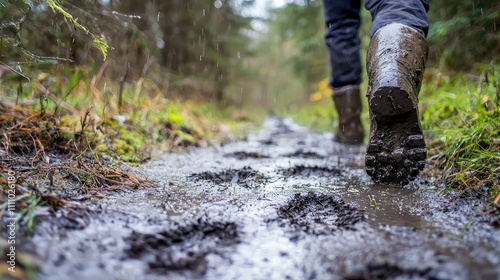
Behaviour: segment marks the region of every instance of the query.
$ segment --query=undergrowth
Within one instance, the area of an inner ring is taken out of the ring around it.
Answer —
[[[436,167],[443,172],[443,177],[447,185],[461,189],[473,189],[491,198],[497,204],[500,198],[500,67],[493,63],[482,66],[478,71],[479,75],[460,73],[453,76],[444,74],[436,70],[428,71],[426,80],[421,92],[421,96],[423,126],[430,143],[432,159]]]

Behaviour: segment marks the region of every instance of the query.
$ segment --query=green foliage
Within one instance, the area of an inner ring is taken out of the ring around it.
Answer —
[[[439,155],[438,165],[445,171],[444,177],[453,185],[464,188],[475,188],[493,197],[497,196],[500,192],[500,122],[500,69],[497,65],[491,64],[485,67],[480,77],[471,75],[459,74],[450,78],[437,71],[425,82],[421,93],[423,125],[434,149],[434,153]]]
[[[495,0],[475,0],[471,1],[437,0],[433,0],[431,4],[429,15],[431,23],[428,38],[430,44],[434,51],[431,51],[431,62],[438,62],[441,68],[449,66],[455,69],[467,69],[479,62],[487,62],[491,60],[498,60],[500,57],[500,34],[499,30],[500,26],[500,2]]]
[[[290,44],[294,49],[291,54],[288,54],[288,67],[292,67],[296,76],[306,85],[306,90],[309,95],[312,91],[312,85],[317,83],[328,75],[328,55],[323,38],[324,34],[324,19],[322,16],[322,6],[318,4],[318,1],[304,1],[301,3],[297,2],[293,2],[271,11],[269,27],[269,33],[277,35],[279,39],[278,43],[283,44]]]
[[[32,125],[39,126],[52,143],[48,150],[59,147],[59,143],[76,143],[81,150],[90,149],[99,154],[107,154],[114,158],[118,157],[125,161],[139,163],[149,159],[154,148],[169,150],[198,144],[201,139],[216,137],[220,139],[234,132],[238,122],[231,119],[245,119],[244,113],[234,109],[222,110],[214,105],[207,103],[174,101],[165,97],[163,91],[148,79],[136,84],[124,84],[122,112],[118,109],[118,97],[116,93],[121,86],[108,80],[96,84],[97,75],[90,75],[84,67],[75,69],[62,69],[61,74],[57,76],[51,76],[44,72],[39,73],[39,78],[30,81],[20,80],[0,85],[0,102],[4,104],[12,104],[16,102],[22,106],[22,110],[30,114],[53,116],[57,120],[51,121],[52,117]],[[82,121],[87,111],[91,112],[85,125],[87,129],[82,137]],[[40,94],[37,85],[42,83],[50,95]]]
[[[22,0],[20,1],[9,1],[2,5],[0,21],[0,34],[2,38],[0,45],[0,50],[6,49],[11,56],[9,60],[15,57],[18,59],[25,59],[41,64],[49,62],[54,63],[54,60],[63,60],[72,58],[60,57],[52,52],[53,47],[66,40],[61,39],[59,42],[50,39],[60,36],[60,32],[66,33],[63,36],[73,32],[72,27],[82,31],[82,39],[87,36],[91,37],[94,43],[103,55],[104,59],[107,57],[108,47],[104,39],[94,34],[85,23],[82,24],[72,13],[79,13],[83,10],[73,8],[70,12],[64,8],[61,0],[40,0],[30,1]],[[54,15],[56,20],[60,14],[63,20],[67,22],[69,27],[66,31],[59,24],[48,24],[49,20],[54,20]],[[54,14],[49,13],[46,8],[48,6]],[[15,62],[11,60],[11,65]]]
[[[63,15],[65,19],[69,21],[71,24],[80,29],[91,36],[94,42],[102,53],[104,57],[103,59],[106,60],[108,51],[108,46],[102,38],[100,38],[89,31],[89,29],[83,25],[79,23],[77,19],[75,18],[69,13],[60,5],[61,1],[62,0],[45,0],[53,12],[57,12]]]

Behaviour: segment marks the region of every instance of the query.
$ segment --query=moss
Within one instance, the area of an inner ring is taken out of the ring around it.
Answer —
[[[99,153],[105,153],[109,151],[109,148],[104,144],[98,144],[100,145],[96,145],[96,148],[95,146],[94,151],[98,152]]]
[[[137,155],[137,151],[135,147],[131,145],[126,141],[122,139],[115,139],[112,146],[121,159],[128,162],[140,162],[141,160]]]
[[[65,141],[74,140],[75,138],[75,134],[72,132],[68,131],[64,129],[62,129],[58,131],[58,135],[57,140],[60,141]]]

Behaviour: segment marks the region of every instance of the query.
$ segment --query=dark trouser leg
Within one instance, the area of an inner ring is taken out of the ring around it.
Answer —
[[[334,89],[333,98],[338,115],[338,123],[335,138],[336,142],[359,145],[363,143],[364,134],[364,130],[360,120],[360,115],[362,108],[359,85],[361,81],[360,41],[357,35],[360,24],[360,0],[324,0],[325,23],[326,27],[325,41],[329,49],[331,70],[330,85]]]
[[[361,4],[360,0],[324,0],[324,9],[326,30],[325,41],[329,49],[331,72],[330,85],[334,88],[339,88],[346,85],[359,85],[361,82],[361,78],[360,45],[360,41],[357,35],[360,24],[360,15],[359,15]]]
[[[372,36],[381,28],[392,23],[399,23],[413,28],[416,30],[425,38],[427,34],[429,26],[429,20],[428,22],[427,12],[429,8],[429,0],[365,0],[365,8],[370,11],[373,21],[372,27],[370,35]]]

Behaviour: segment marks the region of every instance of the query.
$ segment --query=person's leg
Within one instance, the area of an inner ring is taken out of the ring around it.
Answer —
[[[361,80],[360,41],[357,34],[360,24],[360,15],[359,15],[361,4],[360,0],[323,0],[324,8],[326,32],[325,37],[325,41],[329,50],[331,72],[330,85],[334,89],[333,97],[335,105],[339,118],[338,126],[335,137],[336,141],[343,143],[354,144],[361,144],[364,137],[363,127],[359,117],[362,109],[359,86]]]
[[[358,30],[360,26],[360,10],[361,4],[360,0],[324,0],[325,27],[326,27],[325,41],[329,49],[331,72],[330,85],[334,88],[339,88],[346,85],[359,85],[361,82],[361,71],[360,50],[361,44],[358,35]]]
[[[428,32],[429,24],[427,13],[429,9],[429,0],[365,0],[365,8],[371,12],[373,22],[370,35],[373,36],[379,29],[392,23],[399,23],[411,27],[420,33],[424,37],[426,37]]]
[[[426,14],[428,7],[428,2],[419,0],[366,0],[366,6],[372,14],[373,21],[372,36],[367,54],[368,90],[367,94],[371,121],[370,134],[366,157],[366,171],[375,182],[400,183],[404,184],[414,179],[425,166],[426,148],[418,113],[418,95],[428,53],[428,47],[425,38],[428,28],[428,22]]]

